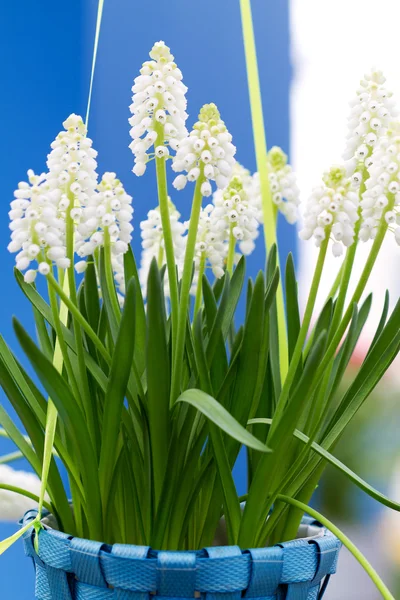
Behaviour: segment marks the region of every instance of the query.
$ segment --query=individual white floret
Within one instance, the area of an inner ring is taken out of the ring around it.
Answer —
[[[132,89],[133,94],[130,109],[132,116],[129,120],[131,126],[130,133],[132,140],[130,147],[135,157],[134,175],[140,176],[144,174],[149,157],[149,150],[157,141],[158,136],[157,127],[162,126],[164,143],[155,146],[155,156],[160,158],[167,157],[169,153],[168,144],[174,151],[178,147],[180,140],[187,136],[185,124],[187,118],[186,107],[186,95],[187,88],[182,81],[182,73],[174,62],[174,58],[169,49],[162,40],[155,44],[150,53],[151,60],[144,62],[139,76],[135,80]]]
[[[273,146],[268,153],[268,174],[272,200],[279,210],[285,217],[289,224],[293,224],[298,220],[300,199],[300,191],[297,185],[296,176],[288,162],[288,158],[281,148]],[[253,191],[250,191],[250,198],[252,198],[258,212],[258,220],[263,224],[263,218],[262,203],[260,187],[259,174],[255,173],[253,176]]]
[[[147,283],[150,266],[154,257],[160,268],[166,264],[166,260],[163,229],[159,207],[149,211],[146,219],[140,223],[142,242],[142,247],[141,262],[139,272],[139,278],[144,298],[147,293]],[[175,259],[179,276],[182,272],[185,247],[184,235],[186,231],[186,224],[180,221],[180,214],[169,199],[169,212]],[[164,279],[164,288],[165,296],[169,298],[169,283],[167,270],[165,270]]]
[[[348,120],[348,130],[346,147],[343,157],[346,162],[347,176],[357,173],[361,178],[365,168],[369,166],[371,153],[380,138],[385,135],[389,122],[396,115],[395,104],[392,92],[388,91],[384,85],[386,80],[381,70],[373,69],[362,78],[354,99],[350,103],[351,108]]]
[[[314,189],[306,205],[303,228],[300,232],[300,238],[304,240],[314,238],[316,246],[320,246],[328,234],[333,240],[332,252],[336,256],[341,256],[344,247],[348,247],[353,243],[355,235],[355,225],[358,219],[359,196],[351,179],[347,178],[345,168],[341,166],[335,166],[323,175],[323,185]]]
[[[201,194],[206,197],[212,194],[211,181],[215,181],[217,187],[222,189],[226,187],[231,177],[235,161],[234,157],[236,149],[232,142],[232,137],[221,118],[218,110],[215,104],[205,104],[200,111],[199,118],[189,136],[181,140],[172,165],[173,170],[178,173],[186,173],[177,176],[173,183],[174,187],[179,190],[183,189],[188,181],[195,182],[201,176],[204,180],[201,186]]]

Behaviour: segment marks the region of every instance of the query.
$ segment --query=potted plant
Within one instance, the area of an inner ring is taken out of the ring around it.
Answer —
[[[0,406],[0,424],[41,478],[40,494],[3,482],[0,489],[37,501],[38,509],[26,512],[20,532],[0,544],[2,553],[20,536],[35,564],[37,599],[126,598],[148,595],[189,598],[201,594],[293,599],[320,599],[335,568],[341,542],[348,547],[370,575],[384,598],[394,598],[371,566],[345,535],[308,503],[328,462],[371,496],[396,511],[400,507],[339,462],[331,453],[346,427],[396,357],[400,343],[400,303],[388,317],[388,300],[367,357],[345,392],[340,384],[370,310],[371,296],[360,302],[384,237],[393,233],[400,240],[397,211],[400,200],[400,129],[394,118],[392,95],[385,90],[382,73],[374,71],[364,77],[353,104],[345,162],[328,170],[305,206],[301,237],[314,240],[320,252],[303,317],[299,312],[295,268],[290,254],[281,269],[275,227],[280,212],[293,224],[299,213],[299,190],[285,154],[278,148],[266,149],[249,1],[242,0],[241,5],[258,171],[254,176],[236,162],[233,140],[214,103],[201,107],[198,120],[188,133],[184,78],[165,42],[156,42],[134,82],[130,121],[135,175],[150,177],[155,170],[159,202],[141,225],[143,252],[139,269],[129,243],[132,236],[132,198],[114,173],[97,174],[96,154],[81,116],[69,115],[51,146],[44,175],[28,172],[28,181],[19,184],[10,208],[11,251],[16,253],[16,281],[32,305],[38,337],[35,343],[15,317],[15,333],[40,383],[40,389],[1,338],[0,343],[0,382],[27,432],[27,439]],[[342,267],[319,316],[313,313],[328,247],[343,260]],[[245,277],[245,255],[250,253],[263,226],[268,260],[254,281]],[[347,294],[358,243],[372,240],[370,253],[351,299]],[[243,446],[247,452],[248,494],[239,499],[231,471]],[[190,220],[184,224],[173,202],[185,185],[194,185]],[[246,312],[243,324],[234,319],[243,288],[246,294]],[[174,191],[167,189],[167,168],[175,171]],[[61,462],[68,475],[69,491],[64,488],[60,475]],[[41,277],[47,282],[47,293],[39,293],[36,283]]]

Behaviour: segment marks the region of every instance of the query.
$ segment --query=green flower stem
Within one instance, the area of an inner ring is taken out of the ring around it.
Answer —
[[[179,301],[178,286],[174,248],[169,211],[169,203],[167,187],[166,168],[166,157],[159,158],[155,157],[159,206],[162,226],[169,283],[171,308],[172,336],[172,341],[176,340],[177,334],[179,307]],[[157,134],[156,146],[164,146],[164,129],[162,125],[155,121],[154,124],[154,129]]]
[[[72,315],[74,326],[74,333],[76,341],[76,346],[79,372],[82,406],[87,419],[89,432],[94,448],[98,448],[99,444],[98,433],[99,429],[95,416],[95,409],[89,387],[84,354],[83,338],[80,326],[76,318]],[[76,287],[74,264],[74,222],[70,214],[73,207],[74,199],[73,194],[68,194],[70,201],[66,216],[66,240],[67,256],[70,261],[70,265],[67,271],[68,275],[69,288],[69,292],[72,303],[78,308],[78,301]]]
[[[0,465],[3,464],[7,464],[23,458],[23,453],[19,451],[15,451],[15,452],[0,456]]]
[[[240,0],[243,35],[247,70],[248,84],[257,167],[259,174],[266,249],[268,254],[273,245],[277,243],[276,230],[275,208],[272,200],[268,174],[267,148],[264,122],[255,43],[250,0]],[[279,351],[281,378],[284,382],[288,369],[288,347],[285,312],[282,286],[280,282],[276,295],[277,309]],[[279,268],[279,254],[276,261]]]
[[[236,243],[236,239],[233,234],[233,229],[235,225],[232,223],[230,224],[229,247],[228,246],[227,264],[226,269],[230,276],[232,275],[234,262],[235,251]]]
[[[333,357],[351,319],[353,311],[353,305],[358,303],[364,291],[377,258],[388,228],[388,226],[383,215],[382,220],[363,270],[356,288],[351,299],[348,307],[342,320],[327,349],[316,374],[321,375],[328,365],[332,357]],[[394,202],[394,197],[389,193],[390,198],[387,210],[392,210]]]
[[[198,277],[194,309],[193,318],[193,323],[195,323],[196,316],[201,308],[202,302],[202,283],[203,275],[205,271],[206,261],[206,257],[205,252],[202,252],[200,258]]]
[[[293,381],[300,361],[302,357],[303,348],[307,335],[313,312],[320,282],[329,242],[330,232],[330,228],[326,230],[326,236],[320,247],[317,263],[315,269],[313,278],[303,319],[290,365],[274,415],[272,425],[269,432],[268,438],[271,438],[283,414]]]
[[[395,600],[394,597],[366,558],[344,533],[329,520],[319,512],[303,503],[290,497],[283,495],[278,495],[278,499],[305,512],[317,520],[340,540],[345,547],[351,552],[354,557],[360,564],[370,577],[385,600]]]
[[[107,350],[95,332],[88,323],[74,304],[73,304],[68,296],[52,274],[47,275],[47,277],[49,284],[67,307],[70,312],[76,319],[88,336],[96,346],[98,350],[108,364],[111,362],[111,357]]]
[[[201,166],[201,171],[196,183],[193,199],[187,241],[181,285],[181,289],[179,311],[179,316],[176,341],[176,348],[172,378],[171,395],[171,405],[174,403],[180,394],[181,379],[182,375],[187,315],[190,301],[190,292],[193,264],[199,219],[201,210],[202,200],[201,186],[205,179],[203,171],[203,166]]]
[[[22,495],[32,500],[38,504],[39,502],[39,497],[27,490],[14,486],[3,483],[0,483],[0,489],[12,492],[17,494]],[[52,506],[47,502],[43,500],[43,507],[52,514],[54,512]]]
[[[104,261],[105,273],[106,281],[109,292],[112,305],[113,311],[115,315],[120,315],[121,311],[117,296],[116,289],[115,291],[114,273],[112,265],[111,242],[109,231],[108,227],[104,227]]]

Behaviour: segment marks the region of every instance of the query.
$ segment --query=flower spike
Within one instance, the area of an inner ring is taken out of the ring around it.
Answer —
[[[234,156],[237,148],[232,144],[232,137],[221,118],[218,110],[215,104],[206,104],[201,108],[198,121],[194,126],[189,136],[180,142],[172,167],[175,172],[186,172],[187,174],[178,175],[173,182],[174,187],[179,190],[183,189],[188,181],[196,181],[202,172],[205,179],[201,187],[201,194],[207,198],[212,192],[210,181],[215,181],[217,187],[223,189],[229,182],[235,162]]]
[[[357,182],[361,180],[363,170],[369,166],[371,153],[379,138],[385,135],[389,122],[395,115],[395,103],[392,92],[388,91],[384,86],[386,79],[380,70],[372,69],[361,81],[355,97],[350,104],[351,110],[348,120],[348,128],[347,145],[343,157],[346,162],[346,168],[348,176],[353,176]]]
[[[350,179],[346,177],[346,169],[342,166],[335,166],[323,175],[323,185],[314,189],[308,201],[304,217],[304,226],[299,235],[301,239],[307,240],[313,237],[318,248],[328,234],[332,235],[334,242],[332,248],[333,256],[340,256],[343,252],[343,247],[348,247],[353,243],[355,233],[354,228],[358,218],[358,208],[359,198]]]
[[[374,239],[383,218],[394,233],[396,241],[400,246],[400,121],[390,123],[385,137],[381,139],[372,153],[368,171],[369,177],[366,182],[366,190],[363,195],[360,205],[362,210],[361,216],[362,220],[359,237],[363,241]]]
[[[86,137],[86,129],[81,117],[72,114],[63,123],[65,130],[60,133],[51,145],[52,149],[47,160],[48,174],[35,175],[32,170],[28,170],[28,182],[21,182],[14,194],[15,198],[11,203],[10,217],[11,243],[7,246],[10,252],[17,252],[16,261],[17,268],[22,271],[27,270],[24,276],[26,282],[31,283],[35,280],[37,271],[46,276],[50,271],[52,264],[61,269],[69,268],[70,260],[67,256],[66,241],[66,218],[67,212],[77,225],[80,220],[82,209],[94,191],[97,184],[96,161],[97,152],[92,148],[92,141]],[[28,269],[35,260],[36,266]]]
[[[140,223],[142,242],[142,246],[141,263],[139,271],[139,278],[143,294],[145,298],[147,291],[147,283],[149,271],[153,258],[156,258],[160,269],[166,262],[164,235],[159,206],[148,212],[147,219]],[[180,276],[182,272],[184,254],[185,248],[185,239],[183,236],[186,230],[186,224],[180,221],[180,215],[173,203],[169,199],[169,211],[174,250],[177,268]],[[170,292],[168,276],[167,270],[164,275],[164,290],[166,298],[170,296]]]
[[[267,156],[270,187],[272,196],[272,200],[279,210],[285,217],[289,224],[294,224],[298,219],[298,207],[300,203],[300,191],[297,185],[296,176],[288,162],[288,158],[281,148],[274,146],[269,151]],[[254,185],[254,193],[253,191],[254,203],[258,212],[258,220],[263,223],[262,204],[259,177],[258,172],[253,175]]]
[[[133,95],[130,110],[133,116],[129,120],[131,127],[130,134],[133,140],[129,146],[135,157],[134,175],[142,176],[146,169],[146,164],[150,159],[148,152],[157,141],[158,135],[155,129],[157,125],[163,126],[165,144],[160,145],[155,148],[155,155],[161,158],[169,155],[168,145],[175,151],[179,143],[187,134],[185,123],[187,118],[186,107],[187,103],[185,95],[188,88],[182,83],[182,73],[174,62],[174,58],[165,42],[161,41],[155,44],[150,53],[151,60],[144,62],[139,76],[135,80],[132,89]]]

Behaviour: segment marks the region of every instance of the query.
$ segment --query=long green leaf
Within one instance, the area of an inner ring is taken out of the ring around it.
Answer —
[[[200,390],[194,389],[189,389],[182,393],[176,402],[185,402],[193,406],[224,431],[230,436],[246,446],[253,448],[262,452],[267,452],[271,451],[265,445],[252,435],[220,404],[213,398]]]
[[[170,422],[169,418],[170,398],[170,383],[171,377],[169,356],[167,343],[165,305],[162,284],[157,262],[153,260],[151,264],[148,278],[147,299],[147,334],[146,353],[148,389],[147,397],[150,435],[151,451],[153,466],[153,476],[155,500],[155,507],[159,504],[166,467],[170,437]]]
[[[118,440],[120,433],[122,411],[132,364],[135,340],[135,281],[133,278],[128,284],[124,307],[115,346],[104,402],[104,411],[101,448],[99,466],[100,487],[104,509],[107,509],[111,478],[116,461]]]
[[[90,510],[86,513],[91,530],[91,535],[97,539],[102,539],[96,537],[102,535],[101,526],[101,508],[99,484],[97,473],[97,460],[92,446],[83,414],[67,383],[52,364],[34,343],[18,322],[14,318],[14,328],[20,344],[30,361],[37,375],[51,398],[68,430],[75,445],[76,453],[79,459],[87,501]]]
[[[334,456],[320,445],[313,441],[310,448],[314,451],[328,462],[335,468],[342,473],[351,481],[367,494],[387,507],[400,512],[400,504],[392,500],[377,490],[360,477]],[[248,424],[262,424],[269,425],[272,423],[272,419],[262,418],[256,418],[249,420]],[[293,434],[298,439],[305,444],[309,444],[309,437],[300,431],[296,429]]]

